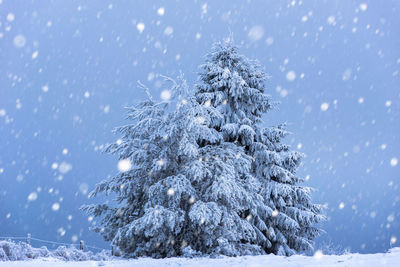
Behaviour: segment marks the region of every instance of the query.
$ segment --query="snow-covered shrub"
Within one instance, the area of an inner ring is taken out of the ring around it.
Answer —
[[[334,243],[330,241],[325,241],[327,242],[321,242],[323,243],[319,244],[318,248],[314,249],[316,250],[323,251],[321,252],[325,255],[342,255],[351,253],[349,248],[345,248],[338,244],[334,244]],[[312,252],[311,254],[308,255],[312,255]]]
[[[80,250],[73,246],[70,247],[60,246],[57,249],[51,252],[51,256],[65,261],[97,261],[110,260],[112,257],[110,251],[104,250],[98,253],[94,253],[91,251],[86,251]]]
[[[0,261],[14,261],[19,260],[34,259],[42,257],[48,257],[50,254],[49,250],[45,247],[38,248],[34,248],[27,244],[28,243],[20,242],[16,243],[11,241],[0,241]]]
[[[90,251],[85,251],[79,250],[75,247],[71,247],[59,246],[55,251],[50,251],[44,246],[40,248],[35,248],[28,244],[23,242],[4,241],[0,241],[0,261],[20,261],[32,259],[51,257],[66,261],[89,261],[87,260],[97,261],[108,260],[112,258],[110,251],[104,250],[100,252],[95,254]]]

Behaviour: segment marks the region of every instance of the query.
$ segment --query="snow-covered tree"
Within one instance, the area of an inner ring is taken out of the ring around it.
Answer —
[[[290,255],[312,248],[312,240],[323,231],[313,226],[325,218],[321,214],[322,206],[311,203],[311,188],[299,185],[303,180],[296,175],[297,170],[304,155],[292,149],[281,141],[288,133],[283,126],[262,128],[262,116],[276,105],[265,92],[265,83],[268,77],[256,61],[252,61],[237,53],[237,48],[231,40],[215,44],[211,52],[206,57],[206,63],[202,65],[196,92],[196,98],[199,103],[216,109],[220,114],[219,119],[213,120],[210,127],[223,134],[224,141],[235,145],[243,150],[245,155],[252,159],[250,173],[245,174],[251,177],[251,185],[247,184],[245,194],[253,197],[248,201],[256,201],[246,209],[239,209],[237,215],[242,219],[247,218],[249,224],[248,228],[258,236],[254,239],[240,239],[240,243],[260,245],[265,253],[273,253],[281,255]]]
[[[89,214],[99,219],[94,229],[118,247],[125,256],[139,256],[166,257],[191,254],[222,254],[232,256],[240,255],[272,253],[288,255],[310,248],[314,237],[321,231],[311,225],[324,218],[320,215],[320,206],[311,203],[310,188],[297,185],[302,180],[295,175],[302,156],[280,141],[287,134],[283,127],[261,128],[261,116],[275,105],[264,92],[265,75],[257,64],[237,54],[235,46],[230,43],[220,43],[215,46],[204,65],[195,94],[188,92],[188,87],[182,78],[176,84],[172,79],[172,101],[156,102],[150,97],[129,109],[127,118],[132,122],[115,130],[123,136],[115,143],[108,146],[106,151],[117,155],[124,168],[116,175],[98,184],[90,196],[100,193],[116,194],[116,200],[83,207]]]
[[[240,219],[235,210],[249,209],[250,202],[245,187],[249,185],[245,180],[252,180],[251,176],[246,176],[251,166],[251,158],[243,154],[243,148],[222,141],[222,134],[208,126],[212,120],[218,117],[218,112],[199,104],[193,96],[184,93],[188,88],[182,79],[179,84],[175,84],[172,90],[175,97],[173,102],[155,102],[150,98],[136,105],[128,110],[128,118],[133,123],[118,128],[116,132],[122,134],[122,138],[107,147],[106,151],[118,155],[120,161],[132,165],[129,171],[125,168],[115,176],[100,183],[91,194],[91,198],[101,192],[108,194],[116,193],[116,201],[84,206],[83,208],[88,214],[101,219],[93,229],[103,235],[105,239],[118,246],[125,256],[140,256],[167,257],[184,254],[194,250],[203,253],[220,253],[229,254],[232,236],[247,239],[246,235],[254,235],[247,221]],[[247,245],[235,244],[243,250]]]
[[[183,241],[182,232],[187,224],[188,211],[195,196],[195,191],[190,181],[184,174],[186,164],[197,159],[199,155],[196,135],[203,135],[206,140],[211,143],[217,141],[219,137],[218,133],[202,125],[198,116],[193,98],[184,98],[187,87],[185,81],[181,79],[179,84],[175,83],[172,89],[173,101],[156,102],[150,97],[128,109],[127,119],[133,123],[115,129],[117,133],[122,134],[122,138],[107,147],[106,152],[118,155],[120,162],[129,167],[125,168],[113,177],[98,184],[90,196],[93,197],[102,192],[108,195],[114,193],[117,197],[114,202],[83,206],[87,213],[102,219],[92,230],[102,234],[106,240],[112,241],[127,256],[137,256],[146,255],[156,257],[174,256],[178,254]]]

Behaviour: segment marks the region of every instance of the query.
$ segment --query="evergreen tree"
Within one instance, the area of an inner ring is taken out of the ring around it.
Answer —
[[[202,65],[196,92],[197,101],[201,104],[213,107],[221,113],[220,120],[214,120],[210,126],[223,134],[224,142],[229,142],[241,147],[246,155],[252,157],[252,165],[250,173],[255,179],[252,189],[257,196],[262,197],[262,203],[254,209],[245,210],[238,214],[242,217],[251,216],[249,221],[254,230],[261,233],[257,240],[241,240],[241,242],[248,242],[260,245],[266,253],[274,253],[280,255],[290,255],[312,248],[312,240],[323,231],[312,225],[325,219],[321,214],[322,206],[311,203],[311,188],[299,185],[303,180],[296,175],[297,170],[304,155],[292,149],[281,141],[288,133],[283,125],[265,128],[261,126],[262,121],[261,117],[276,105],[265,92],[265,84],[267,77],[257,62],[249,60],[237,52],[237,48],[230,40],[215,44],[211,52],[206,57],[206,63]]]
[[[122,134],[122,139],[106,147],[106,152],[118,155],[120,161],[132,162],[132,169],[120,172],[115,176],[100,183],[89,196],[93,197],[102,192],[108,195],[113,193],[117,195],[115,202],[83,206],[83,209],[89,214],[100,219],[93,230],[102,234],[105,239],[118,246],[125,256],[138,256],[169,257],[197,251],[201,253],[218,253],[228,254],[232,251],[248,249],[248,253],[254,253],[254,248],[245,244],[236,244],[236,248],[232,248],[231,240],[245,239],[255,234],[249,223],[237,215],[236,209],[248,209],[251,205],[245,188],[249,185],[243,180],[253,178],[247,175],[251,166],[251,158],[243,154],[243,149],[230,143],[222,143],[222,134],[207,126],[218,116],[218,112],[197,103],[193,95],[184,96],[187,88],[186,83],[182,81],[171,89],[176,98],[174,102],[155,102],[150,98],[129,109],[127,118],[134,123],[117,128],[116,132]]]
[[[198,158],[198,147],[196,141],[196,135],[203,135],[205,140],[211,143],[216,141],[220,137],[216,131],[203,126],[195,116],[200,116],[201,112],[196,109],[194,99],[183,99],[187,86],[182,78],[180,84],[175,83],[172,89],[175,101],[156,102],[150,97],[128,109],[127,119],[133,123],[115,129],[117,133],[123,136],[115,143],[108,145],[105,151],[109,153],[118,155],[120,162],[127,164],[130,168],[120,171],[117,175],[101,182],[89,196],[93,197],[102,192],[109,196],[112,192],[117,196],[114,202],[101,204],[86,205],[82,208],[89,214],[102,219],[92,230],[102,234],[105,239],[118,246],[125,256],[140,256],[144,255],[158,257],[173,256],[177,254],[175,249],[180,247],[183,240],[181,236],[185,226],[187,214],[192,199],[195,195],[195,191],[189,180],[185,177],[183,168],[186,163]]]
[[[282,126],[266,128],[261,127],[261,116],[275,105],[264,92],[265,75],[257,63],[237,54],[237,49],[231,42],[215,45],[200,73],[200,81],[195,94],[190,93],[184,80],[180,79],[172,88],[173,102],[156,102],[150,97],[129,109],[127,117],[131,124],[117,128],[116,132],[122,135],[121,139],[107,147],[106,151],[117,155],[120,161],[131,163],[131,168],[124,168],[116,175],[98,184],[90,196],[100,193],[117,195],[114,201],[82,207],[87,213],[99,219],[94,229],[118,247],[125,256],[169,257],[178,255],[201,254],[222,254],[232,256],[240,255],[272,253],[288,255],[311,248],[313,238],[321,231],[311,225],[324,218],[320,214],[321,207],[311,203],[310,188],[297,185],[302,180],[295,175],[302,156],[280,141],[287,133]]]

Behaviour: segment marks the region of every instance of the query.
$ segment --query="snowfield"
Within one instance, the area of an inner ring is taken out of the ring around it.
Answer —
[[[97,261],[66,262],[53,258],[46,258],[27,261],[0,262],[0,267],[10,267],[14,266],[23,267],[88,267],[92,266],[127,267],[141,266],[152,267],[169,266],[167,267],[180,266],[189,266],[193,267],[208,266],[226,267],[245,266],[266,266],[270,267],[279,266],[291,267],[314,266],[322,266],[326,267],[335,266],[353,266],[360,267],[369,266],[373,267],[380,266],[385,266],[396,267],[400,266],[400,247],[390,249],[388,253],[366,254],[357,254],[359,253],[340,255],[323,255],[316,257],[304,256],[298,255],[287,257],[271,255],[256,256],[230,257],[226,257],[214,259],[208,258],[175,258],[159,259],[143,258],[127,260]]]

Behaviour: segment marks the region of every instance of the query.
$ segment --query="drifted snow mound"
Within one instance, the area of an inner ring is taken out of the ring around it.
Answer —
[[[70,247],[60,246],[55,251],[50,251],[44,246],[40,248],[35,248],[23,242],[16,243],[11,241],[0,241],[0,261],[22,261],[31,259],[48,258],[53,258],[66,261],[97,261],[108,260],[112,258],[109,251],[102,250],[102,252],[95,254],[90,251],[83,251],[79,250],[74,247]]]

